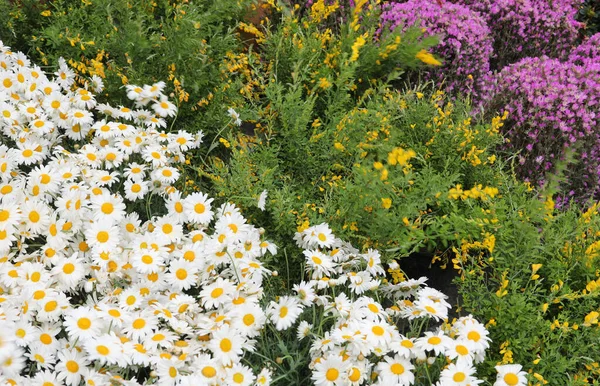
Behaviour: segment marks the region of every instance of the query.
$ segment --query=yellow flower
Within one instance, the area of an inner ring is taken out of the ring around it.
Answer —
[[[432,54],[423,49],[417,53],[416,58],[422,61],[423,63],[436,66],[440,66],[442,63],[436,59],[435,58]]]
[[[221,143],[227,148],[230,148],[231,145],[230,145],[229,141],[224,138],[220,138],[219,141]]]
[[[384,209],[388,209],[390,208],[392,204],[392,200],[389,198],[382,198],[382,206]]]
[[[51,10],[46,10],[42,12],[41,11],[41,16],[47,17],[51,16],[52,13]]]
[[[359,51],[361,47],[365,45],[366,41],[365,38],[369,35],[366,33],[364,34],[359,36],[355,42],[352,47],[352,54],[350,58],[350,62],[353,62],[357,60],[359,56]]]
[[[325,89],[329,88],[332,85],[327,78],[323,77],[319,79],[319,83],[318,84],[320,88]]]
[[[583,326],[589,327],[595,324],[598,324],[598,318],[600,315],[598,312],[594,311],[592,311],[587,315],[585,316]]]
[[[338,142],[335,142],[334,144],[334,148],[339,151],[344,151],[345,149],[344,145]]]

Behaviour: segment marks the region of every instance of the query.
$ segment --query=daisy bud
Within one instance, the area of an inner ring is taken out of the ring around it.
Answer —
[[[279,357],[276,358],[276,363],[278,364],[282,364],[283,362],[283,358]]]
[[[93,283],[90,281],[88,281],[84,284],[84,288],[85,292],[89,292],[88,293],[93,291]]]
[[[153,370],[153,371],[150,372],[150,377],[155,378],[158,376],[157,372]]]
[[[274,271],[270,274],[274,277],[277,277],[278,276],[278,272],[276,271]]]

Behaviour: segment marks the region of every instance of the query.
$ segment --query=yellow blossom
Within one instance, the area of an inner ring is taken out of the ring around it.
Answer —
[[[422,61],[423,63],[436,66],[440,66],[442,63],[436,59],[435,58],[432,54],[423,49],[417,53],[416,58]]]
[[[319,81],[318,86],[323,89],[327,89],[328,88],[332,85],[327,78],[323,77],[319,79]]]
[[[596,312],[597,311],[593,311],[591,312],[585,316],[583,326],[589,327],[595,324],[598,324],[598,319],[600,315],[600,313]]]
[[[352,54],[350,58],[350,62],[353,62],[357,60],[359,56],[359,51],[361,47],[365,45],[366,41],[365,39],[368,35],[366,32],[365,34],[358,36],[352,47]]]
[[[221,143],[227,148],[230,148],[231,147],[230,143],[227,139],[223,138],[220,138],[219,141]]]
[[[392,200],[389,198],[382,198],[382,206],[384,209],[388,209],[390,208],[392,204]]]

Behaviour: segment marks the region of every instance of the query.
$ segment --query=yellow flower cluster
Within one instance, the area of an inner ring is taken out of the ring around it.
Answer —
[[[460,200],[458,199],[465,200],[471,198],[486,201],[498,195],[499,191],[497,188],[485,186],[484,188],[481,184],[478,184],[472,188],[468,190],[463,190],[461,184],[457,184],[455,187],[450,189],[448,195],[449,199]]]
[[[392,150],[388,155],[388,164],[393,166],[398,165],[403,166],[409,166],[409,160],[416,157],[416,153],[413,149],[405,150],[399,147]]]
[[[364,33],[363,35],[358,36],[356,40],[352,46],[352,54],[349,61],[352,62],[356,62],[354,61],[358,60],[360,48],[366,44],[366,38],[368,37],[368,33]]]
[[[310,14],[311,20],[315,23],[319,23],[327,18],[340,7],[337,1],[335,1],[330,5],[326,5],[324,0],[316,0],[312,5],[310,9]]]
[[[436,59],[435,58],[432,54],[423,49],[416,54],[416,58],[426,64],[436,66],[441,66],[442,63]]]

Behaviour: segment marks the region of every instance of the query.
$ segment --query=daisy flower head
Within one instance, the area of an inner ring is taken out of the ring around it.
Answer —
[[[133,202],[141,199],[145,197],[149,190],[149,183],[145,181],[137,181],[129,179],[124,182],[124,190],[125,198],[129,201]]]
[[[415,378],[413,373],[414,367],[410,361],[402,356],[397,355],[393,357],[387,356],[378,364],[376,368],[380,382],[385,385],[391,384],[396,385],[409,385],[413,384]]]
[[[79,283],[81,279],[85,276],[87,271],[85,263],[82,258],[78,257],[78,253],[76,251],[70,258],[60,258],[52,270],[53,276],[58,279],[58,281],[63,288],[67,290],[75,288]]]
[[[307,282],[303,281],[298,284],[294,284],[293,289],[301,303],[306,306],[311,306],[315,300],[316,294],[314,290],[314,281]]]
[[[87,242],[92,248],[100,252],[106,252],[114,250],[120,242],[119,230],[117,226],[113,225],[112,219],[108,218],[93,222],[86,230],[85,234]]]
[[[123,356],[122,343],[114,334],[110,335],[105,334],[97,337],[85,340],[83,343],[84,348],[88,355],[88,360],[93,361],[97,361],[100,363],[116,364],[122,360]]]
[[[65,320],[65,327],[70,336],[73,341],[77,339],[84,340],[98,336],[103,326],[102,321],[98,318],[96,313],[93,309],[85,307],[80,307],[71,310],[66,313]]]
[[[304,250],[303,253],[305,256],[307,264],[307,270],[312,271],[312,279],[319,279],[324,276],[328,276],[333,272],[334,268],[334,264],[329,256],[323,253],[318,250]]]
[[[458,330],[458,336],[463,339],[471,340],[475,345],[474,349],[478,351],[483,351],[489,348],[489,342],[492,340],[488,337],[489,333],[483,324],[472,318],[462,320],[454,324],[456,325]]]
[[[312,245],[317,245],[322,248],[331,248],[335,240],[335,236],[333,235],[332,231],[327,223],[323,223],[307,229],[309,235],[309,243]]]
[[[195,139],[193,135],[184,131],[180,130],[176,133],[172,133],[169,137],[169,144],[168,146],[170,150],[174,150],[178,151],[185,152],[191,148],[195,147]]]
[[[262,309],[256,304],[250,303],[246,303],[232,311],[233,322],[232,326],[243,333],[245,336],[252,337],[259,335],[266,321],[266,316]]]
[[[522,366],[517,364],[510,365],[499,365],[495,367],[497,374],[497,378],[493,386],[523,386],[527,385],[527,373],[524,371],[522,371]]]
[[[216,308],[231,301],[236,288],[234,284],[230,281],[219,277],[215,282],[211,284],[204,287],[200,294],[202,301],[202,305],[207,309]]]
[[[214,358],[223,365],[227,366],[233,363],[238,363],[241,355],[243,354],[243,349],[244,339],[233,329],[227,325],[223,325],[222,327],[213,332],[208,346],[213,354]]]
[[[242,122],[240,118],[240,116],[233,108],[229,108],[227,111],[228,114],[233,121],[237,126],[241,126]]]
[[[471,365],[475,361],[477,352],[476,345],[475,343],[467,339],[462,339],[452,339],[446,342],[447,347],[446,348],[445,355],[452,360],[456,359],[456,363]]]
[[[197,276],[196,274],[198,270],[195,264],[184,259],[178,259],[170,262],[169,267],[169,271],[165,277],[168,283],[178,290],[187,290],[197,283]]]
[[[164,118],[169,117],[175,116],[177,113],[177,107],[173,103],[169,102],[166,97],[162,97],[162,98],[151,106],[157,115]]]
[[[120,195],[113,195],[106,191],[99,195],[92,196],[90,208],[93,212],[93,218],[96,222],[102,220],[108,223],[116,224],[118,222],[124,217],[126,208]]]
[[[128,179],[138,182],[143,180],[145,177],[146,166],[145,165],[132,162],[126,167],[123,175]]]
[[[150,310],[128,314],[124,322],[122,332],[130,339],[136,340],[141,342],[149,336],[157,327],[159,322],[156,316]]]
[[[435,301],[430,299],[426,297],[419,297],[414,303],[414,307],[424,315],[426,315],[438,321],[440,320],[444,320],[448,318],[448,313],[449,307],[446,307],[445,302]]]
[[[189,195],[184,199],[184,209],[189,222],[190,222],[202,225],[207,225],[213,220],[213,213],[211,210],[211,204],[214,199],[203,193],[196,192]]]
[[[291,327],[302,312],[303,308],[302,305],[297,298],[288,296],[281,296],[277,302],[271,301],[267,311],[267,313],[274,324],[277,330],[285,330]]]
[[[93,75],[91,78],[90,82],[85,84],[94,92],[99,93],[103,91],[104,89],[104,83],[102,78],[97,75]]]
[[[474,377],[476,369],[470,365],[466,364],[459,364],[451,363],[441,372],[440,377],[440,383],[444,385],[453,386],[470,386],[479,384],[484,381],[479,380]]]
[[[267,368],[263,368],[259,373],[257,376],[256,381],[256,385],[259,386],[269,386],[271,383],[272,379],[272,375],[271,371]]]
[[[57,355],[58,362],[55,369],[59,376],[64,378],[66,384],[75,386],[79,384],[83,374],[84,369],[90,364],[86,356],[76,350],[60,350]]]
[[[244,365],[240,364],[234,364],[227,372],[225,379],[228,385],[237,386],[248,386],[252,385],[256,377],[250,368]]]
[[[176,168],[168,166],[163,166],[156,169],[152,172],[151,176],[152,180],[157,180],[164,184],[171,184],[175,182],[179,177],[180,173]]]
[[[441,329],[436,332],[426,331],[423,336],[416,339],[415,344],[416,348],[423,351],[433,351],[436,356],[445,353],[446,348],[448,345],[448,340],[450,339]]]
[[[311,378],[316,386],[340,386],[348,384],[348,371],[350,367],[350,361],[343,361],[341,357],[337,355],[330,355],[325,358],[323,358],[315,364]]]
[[[311,333],[313,326],[314,325],[310,324],[306,321],[301,321],[298,326],[297,329],[297,338],[299,341],[309,336]]]

